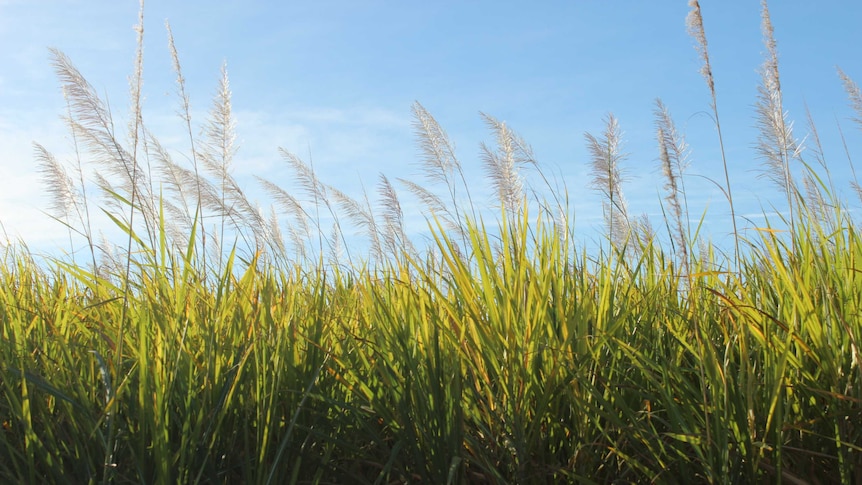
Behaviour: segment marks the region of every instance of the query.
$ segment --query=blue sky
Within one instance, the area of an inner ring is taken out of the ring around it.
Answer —
[[[583,133],[601,134],[607,113],[616,115],[624,132],[626,184],[623,188],[633,215],[647,213],[660,229],[662,188],[652,114],[655,98],[663,99],[693,150],[686,184],[694,218],[706,210],[705,233],[720,242],[730,230],[728,207],[721,193],[703,177],[723,180],[707,88],[699,73],[700,61],[685,27],[686,1],[584,1],[512,2],[312,1],[149,1],[145,7],[144,123],[179,154],[185,147],[163,21],[171,23],[190,93],[195,122],[202,123],[216,88],[220,66],[225,61],[230,76],[239,145],[233,172],[264,207],[271,203],[251,179],[257,174],[291,189],[290,174],[276,152],[279,146],[313,162],[322,180],[358,197],[363,186],[372,191],[378,174],[419,180],[419,150],[411,124],[411,103],[419,101],[447,131],[482,204],[493,205],[479,155],[479,143],[494,141],[479,115],[482,111],[506,122],[530,143],[546,172],[564,177],[573,205],[576,230],[587,241],[596,239],[602,228],[601,196],[589,187],[589,157]],[[108,101],[120,120],[128,113],[128,78],[132,71],[138,5],[135,1],[0,0],[0,219],[9,238],[20,237],[36,249],[67,244],[61,227],[44,214],[50,203],[41,186],[31,142],[38,141],[63,159],[71,150],[61,119],[65,105],[50,63],[47,47],[60,48]],[[848,0],[831,2],[771,1],[770,10],[778,44],[784,101],[799,140],[806,138],[805,103],[817,124],[831,172],[852,209],[861,205],[845,186],[851,174],[835,123],[840,123],[856,161],[862,154],[862,139],[836,71],[836,65],[861,84],[862,3]],[[737,211],[754,222],[739,221],[748,228],[765,212],[784,209],[783,199],[766,180],[756,178],[761,165],[752,147],[756,142],[754,106],[763,54],[759,1],[702,1]],[[424,225],[419,210],[404,192],[405,215]]]

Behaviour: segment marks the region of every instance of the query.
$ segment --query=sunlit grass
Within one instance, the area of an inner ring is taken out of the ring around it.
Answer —
[[[425,209],[431,238],[426,248],[407,238],[396,187],[381,177],[381,209],[324,184],[308,163],[284,150],[285,159],[297,175],[304,199],[266,180],[263,185],[290,220],[289,225],[254,208],[230,174],[232,123],[226,71],[203,140],[194,139],[177,52],[171,43],[192,150],[190,167],[176,164],[141,123],[125,145],[92,88],[59,52],[56,65],[69,98],[71,134],[82,144],[68,170],[40,146],[38,155],[53,194],[57,220],[84,241],[90,261],[37,261],[23,244],[4,247],[0,281],[0,475],[4,482],[271,483],[631,483],[857,483],[862,477],[862,268],[862,238],[845,202],[836,198],[825,163],[809,164],[783,140],[769,162],[793,209],[788,217],[757,229],[749,240],[735,233],[731,256],[698,237],[700,223],[689,219],[684,190],[685,144],[662,103],[656,109],[660,158],[667,180],[666,219],[670,247],[663,247],[647,221],[628,217],[616,171],[619,154],[613,117],[603,138],[590,136],[596,187],[606,195],[607,242],[593,255],[575,245],[567,191],[544,177],[527,144],[502,122],[484,116],[498,143],[484,148],[486,169],[498,198],[497,218],[481,218],[446,134],[422,106],[414,106],[426,180],[446,186],[441,196],[418,182],[400,181]],[[95,241],[90,223],[94,192],[105,198],[101,207],[128,239],[120,243]],[[367,258],[352,252],[343,231],[348,223],[361,229],[370,242]],[[762,149],[790,129],[763,107],[767,132]],[[84,181],[89,156],[113,170],[94,181]],[[534,187],[520,175],[522,169],[536,171],[543,187]],[[796,185],[786,164],[797,161],[804,185]],[[841,72],[852,103],[859,101],[856,85]],[[702,20],[694,35],[706,53]],[[707,82],[716,103],[711,70]],[[732,205],[729,178],[724,191]]]

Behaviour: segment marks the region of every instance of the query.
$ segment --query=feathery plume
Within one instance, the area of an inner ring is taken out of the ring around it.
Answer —
[[[85,147],[92,153],[94,161],[102,166],[110,173],[123,179],[121,186],[128,194],[132,193],[142,174],[134,161],[133,154],[124,149],[115,135],[114,121],[110,110],[97,95],[93,86],[89,83],[66,55],[57,49],[50,49],[54,69],[69,107],[69,117],[67,121],[74,135],[82,140]]]
[[[158,217],[156,209],[156,204],[151,182],[151,172],[149,162],[143,168],[139,161],[139,149],[142,141],[144,145],[144,155],[146,160],[146,140],[141,139],[143,124],[142,96],[143,74],[144,24],[144,0],[140,0],[138,22],[134,27],[136,34],[136,50],[133,74],[129,81],[130,86],[131,118],[128,122],[128,133],[130,141],[131,162],[129,200],[131,206],[129,220],[130,227],[134,226],[135,207],[138,207],[143,217],[147,235],[155,238]],[[132,238],[130,233],[127,245],[127,251],[131,254]],[[151,247],[155,247],[155,241],[151,239]],[[127,261],[127,270],[130,270],[130,261]],[[146,177],[142,176],[146,169]]]
[[[763,161],[765,167],[761,175],[775,183],[787,198],[790,225],[794,226],[794,197],[798,194],[790,171],[790,160],[798,157],[802,149],[793,138],[791,122],[787,120],[787,114],[783,109],[779,70],[777,47],[766,0],[761,0],[763,41],[768,53],[760,69],[761,81],[758,87],[758,95],[756,104],[757,122],[759,133],[756,149]]]
[[[308,224],[309,216],[303,208],[300,202],[286,191],[274,183],[261,177],[255,176],[257,180],[274,201],[286,212],[293,217],[297,224],[296,233],[301,234],[306,238],[310,235],[310,230]]]
[[[803,207],[819,221],[822,223],[829,223],[830,205],[823,193],[820,186],[820,182],[816,178],[813,173],[809,172],[802,177],[803,186],[805,193],[805,203]]]
[[[333,223],[331,230],[331,234],[328,240],[330,241],[329,248],[330,246],[330,264],[334,267],[338,267],[341,263],[341,259],[344,254],[344,247],[342,246],[343,234],[340,224],[337,221]],[[350,258],[349,253],[347,256],[349,261]]]
[[[602,193],[605,199],[603,203],[605,218],[609,231],[609,236],[614,243],[621,244],[628,238],[629,228],[626,203],[621,190],[622,174],[619,164],[627,156],[621,152],[621,130],[615,117],[610,113],[606,118],[606,130],[602,138],[598,138],[587,132],[585,136],[592,157],[591,162],[593,177],[591,186]]]
[[[75,156],[75,161],[74,170],[77,177],[78,188],[75,201],[76,203],[80,201],[80,207],[76,204],[75,208],[80,222],[82,226],[82,233],[86,240],[90,255],[92,267],[94,272],[98,266],[95,250],[95,244],[92,237],[92,226],[88,202],[87,185],[84,174],[83,163],[79,143],[74,129],[70,129],[71,140]],[[64,91],[64,99],[66,102],[66,123],[72,126],[72,116],[71,105]]]
[[[234,146],[236,137],[235,132],[235,124],[232,114],[232,107],[230,86],[226,64],[222,64],[218,88],[206,123],[205,134],[207,140],[205,162],[208,169],[219,176],[223,175],[231,166],[236,150]]]
[[[378,195],[380,196],[384,225],[383,240],[391,254],[396,255],[403,253],[412,254],[414,250],[411,243],[404,230],[403,212],[401,206],[396,190],[385,175],[381,173],[379,176],[378,189]]]
[[[101,99],[97,96],[94,88],[84,77],[64,53],[54,48],[49,48],[55,73],[60,81],[63,92],[71,108],[71,112],[80,123],[86,128],[102,132],[110,136],[110,141],[116,141],[113,137],[113,119]]]
[[[686,19],[686,23],[688,31],[695,41],[695,47],[698,52],[702,62],[700,71],[706,82],[710,95],[712,110],[718,138],[725,179],[724,193],[728,201],[734,237],[735,260],[738,264],[740,255],[739,240],[739,234],[737,226],[728,166],[722,133],[714,79],[710,62],[708,46],[700,4],[697,0],[689,0],[690,11]]]
[[[51,206],[57,218],[66,221],[76,204],[76,191],[74,183],[65,168],[58,162],[54,156],[38,143],[34,143],[35,155],[44,182],[47,186],[52,199]]]
[[[336,235],[341,239],[344,237],[339,217],[335,209],[330,203],[328,193],[329,187],[318,179],[312,167],[294,154],[279,147],[279,152],[294,172],[298,180],[299,186],[313,202],[316,210],[315,219],[316,226],[320,229],[320,218],[319,209],[321,205],[325,206],[334,221],[334,226],[339,229],[331,234]],[[326,240],[333,257],[339,259],[342,251],[339,241],[326,238],[323,231],[319,230],[321,253],[324,239]],[[349,248],[344,247],[344,251],[348,259],[351,259]]]
[[[165,190],[172,195],[174,200],[178,202],[178,206],[185,214],[183,219],[190,219],[191,212],[188,207],[189,194],[186,193],[186,185],[185,181],[188,171],[174,162],[170,154],[161,144],[147,129],[146,133],[148,141],[147,146],[159,167],[161,172]]]
[[[518,169],[517,165],[526,161],[533,161],[531,152],[524,154],[523,145],[505,124],[484,113],[479,113],[483,118],[496,137],[496,151],[492,150],[484,143],[480,145],[486,172],[497,195],[500,205],[513,217],[520,211],[523,200],[523,181]]]
[[[270,196],[289,214],[295,218],[302,227],[305,234],[309,232],[307,221],[309,217],[307,213],[303,208],[300,202],[286,191],[276,184],[259,176],[255,176],[256,179]]]
[[[205,205],[222,216],[220,241],[224,242],[225,238],[226,223],[229,222],[249,247],[256,251],[260,250],[267,244],[266,219],[247,197],[234,177],[230,173],[236,149],[235,121],[232,115],[231,93],[227,67],[223,64],[216,94],[206,124],[205,133],[206,141],[202,155],[203,166],[216,178],[218,191],[217,198],[213,199],[210,194],[202,194]],[[254,238],[254,245],[246,236],[244,229],[250,229]]]
[[[195,181],[194,185],[195,201],[195,213],[199,220],[203,220],[204,216],[202,212],[202,194],[204,190],[202,186],[203,183],[198,164],[199,157],[196,146],[196,140],[193,134],[191,122],[191,113],[189,97],[185,90],[185,79],[183,75],[178,52],[169,22],[166,19],[165,26],[168,37],[168,44],[172,62],[172,66],[176,76],[177,91],[180,98],[181,106],[179,113],[180,117],[184,121],[190,145],[193,177],[188,179]],[[201,245],[201,250],[205,255],[206,251],[206,240],[207,230],[200,231]]]
[[[689,219],[684,184],[683,173],[687,165],[688,147],[683,138],[678,132],[667,108],[660,99],[657,99],[654,113],[656,118],[657,134],[659,145],[661,168],[666,180],[664,187],[667,193],[665,199],[670,207],[675,227],[675,233],[673,239],[683,265],[688,273],[688,249]]]
[[[326,186],[317,177],[312,168],[296,155],[279,147],[279,152],[283,158],[293,170],[298,179],[299,187],[306,192],[307,196],[313,200],[317,205],[327,199]]]
[[[178,52],[175,43],[171,27],[169,21],[165,19],[165,26],[168,38],[168,45],[171,57],[172,65],[174,71],[177,77],[176,81],[177,89],[181,102],[181,109],[178,113],[185,123],[190,124],[191,120],[190,111],[190,101],[185,89],[185,79],[182,73],[181,65]]]
[[[281,230],[277,213],[274,205],[271,205],[269,217],[267,221],[267,231],[268,236],[267,240],[275,256],[282,256],[286,255],[286,248]]]
[[[637,238],[637,244],[633,246],[636,254],[642,254],[644,249],[649,247],[655,241],[656,233],[647,214],[643,213],[633,221],[633,231]]]
[[[451,210],[447,209],[459,226],[464,226],[460,208],[458,186],[455,179],[456,175],[459,179],[474,219],[476,218],[475,209],[467,183],[460,163],[455,155],[454,147],[447,135],[434,118],[420,103],[414,102],[412,109],[414,116],[414,129],[423,153],[421,166],[426,179],[430,182],[444,184],[449,192],[449,200],[451,204]],[[466,233],[463,229],[458,229],[462,236]]]
[[[439,219],[447,228],[458,232],[463,236],[467,236],[464,228],[456,222],[457,219],[453,216],[441,198],[423,186],[409,180],[398,178],[397,180],[405,186],[409,192],[413,194],[425,208],[425,214]]]
[[[690,0],[688,5],[691,9],[688,14],[686,20],[686,24],[688,32],[695,40],[695,45],[702,62],[701,73],[705,80],[711,93],[715,93],[715,86],[709,57],[708,44],[703,23],[703,19],[700,6],[698,0]]]
[[[846,92],[850,101],[851,106],[857,115],[853,119],[862,129],[862,91],[856,83],[842,70],[838,68],[838,74],[844,86]]]
[[[365,207],[357,201],[341,191],[333,187],[329,187],[328,189],[338,204],[355,226],[364,230],[370,241],[372,257],[379,262],[383,259],[383,254],[376,222],[366,197],[366,202]]]
[[[454,148],[447,135],[434,118],[420,103],[414,102],[412,109],[414,116],[413,126],[419,140],[423,155],[422,160],[422,167],[427,179],[433,182],[439,182],[449,185],[452,173],[456,170],[460,170],[460,163],[454,154]]]

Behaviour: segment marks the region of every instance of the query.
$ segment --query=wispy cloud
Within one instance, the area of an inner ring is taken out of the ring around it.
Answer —
[[[59,123],[50,125],[40,129],[33,129],[31,124],[22,129],[20,123],[0,117],[0,145],[3,149],[0,161],[0,218],[10,239],[16,240],[20,238],[33,247],[52,245],[58,242],[57,234],[61,226],[45,214],[50,202],[49,197],[45,194],[35,166],[34,153],[31,141],[40,139],[53,145],[61,146],[65,145],[64,137],[59,131]]]

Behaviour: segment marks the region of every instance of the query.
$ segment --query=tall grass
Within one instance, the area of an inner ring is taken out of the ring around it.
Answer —
[[[643,221],[629,216],[622,191],[620,127],[610,115],[603,136],[586,135],[596,188],[604,194],[609,246],[591,256],[575,245],[568,191],[543,173],[527,143],[502,121],[482,115],[497,142],[481,149],[499,215],[489,222],[477,205],[446,133],[424,106],[414,105],[415,129],[422,152],[423,181],[378,179],[378,199],[353,197],[322,181],[312,162],[280,150],[296,177],[298,193],[268,180],[258,180],[276,204],[269,217],[249,200],[230,170],[234,149],[229,81],[224,68],[202,140],[195,137],[178,50],[168,29],[183,127],[189,138],[189,165],[177,163],[145,125],[140,102],[142,28],[132,88],[132,121],[125,137],[116,130],[111,112],[64,54],[54,51],[55,66],[69,103],[68,122],[77,153],[69,168],[39,144],[35,147],[59,223],[84,239],[90,262],[64,257],[40,264],[24,244],[6,246],[0,271],[0,477],[9,482],[264,483],[631,483],[858,483],[862,478],[862,270],[862,239],[845,201],[839,200],[820,148],[813,164],[794,142],[781,98],[772,28],[765,2],[762,20],[768,49],[757,112],[761,123],[760,149],[772,177],[786,189],[789,216],[745,239],[735,228],[733,258],[699,237],[700,222],[690,220],[685,190],[685,167],[696,161],[663,102],[656,102],[655,122],[664,187],[668,251]],[[399,187],[419,200],[431,236],[426,247],[408,239]],[[715,89],[699,5],[693,1],[689,24],[703,59],[716,125],[720,129]],[[95,240],[91,219],[97,206],[127,238],[121,245]],[[370,243],[367,257],[349,250],[347,224],[360,229]],[[839,70],[852,105],[861,119],[859,87]],[[805,186],[798,188],[788,162],[798,160]],[[736,224],[729,175],[723,186]],[[101,169],[94,181],[85,176],[91,162]]]

